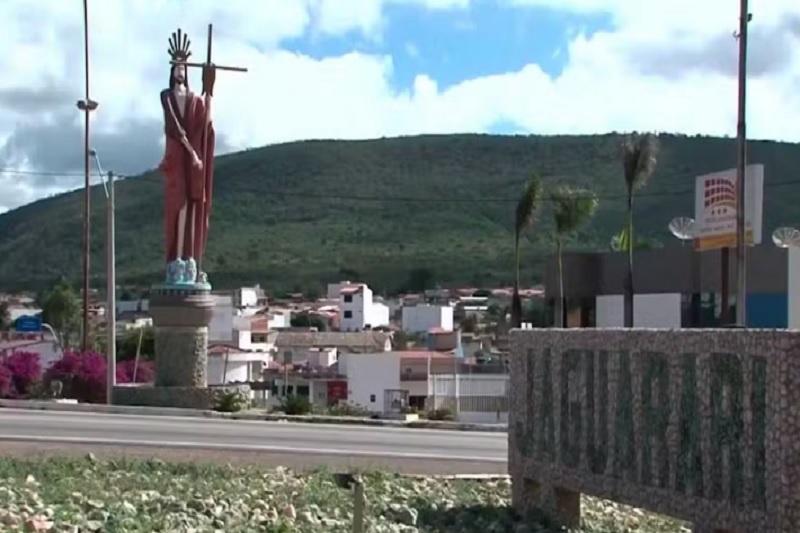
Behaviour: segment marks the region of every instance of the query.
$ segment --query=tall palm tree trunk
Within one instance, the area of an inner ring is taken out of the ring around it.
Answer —
[[[559,237],[556,242],[558,277],[558,282],[559,286],[558,291],[558,297],[555,303],[555,327],[560,328],[564,328],[564,290],[563,271],[562,248],[562,241]]]
[[[627,271],[624,286],[624,300],[623,304],[624,308],[624,327],[629,328],[633,328],[634,304],[634,295],[633,278],[634,274],[633,257],[634,243],[633,226],[633,191],[631,187],[628,187],[627,206],[627,223],[628,241],[627,245],[628,259]]]
[[[511,310],[511,328],[520,328],[522,320],[522,309],[521,298],[519,293],[520,277],[520,245],[519,247],[520,236],[518,230],[515,234],[515,278]]]

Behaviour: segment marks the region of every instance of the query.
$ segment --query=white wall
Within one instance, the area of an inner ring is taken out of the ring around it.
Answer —
[[[786,249],[788,257],[787,296],[788,301],[787,318],[787,329],[800,329],[800,249],[792,247]]]
[[[402,312],[402,330],[409,333],[422,333],[427,332],[432,328],[440,328],[445,331],[453,331],[453,307],[449,306],[442,306],[421,304],[419,305],[403,307]]]
[[[340,294],[339,309],[340,307],[340,329],[343,331],[362,331],[365,325],[373,304],[372,297],[372,292],[368,287],[364,285],[357,292],[344,294]],[[351,302],[345,302],[345,296],[351,296]]]
[[[348,403],[361,406],[375,413],[381,413],[385,411],[384,400],[384,391],[389,390],[400,390],[400,365],[401,353],[350,354],[352,353],[340,354],[340,370],[347,374],[348,386]]]
[[[372,328],[383,326],[388,326],[390,322],[390,310],[388,306],[382,303],[373,303],[369,311],[369,315],[368,320],[365,321],[365,326],[368,325]]]
[[[253,381],[252,380],[260,379],[261,370],[264,364],[268,362],[270,358],[270,354],[260,353],[233,353],[228,355],[227,370],[225,367],[225,356],[221,354],[209,354],[207,362],[207,380],[209,385],[216,385],[223,384],[223,374],[226,378],[225,383]]]
[[[268,324],[270,330],[290,328],[291,324],[291,310],[280,310],[282,311],[270,312]]]
[[[235,291],[234,300],[234,305],[237,307],[255,307],[258,302],[258,295],[256,289],[251,287],[241,287]]]
[[[634,294],[634,327],[667,328],[681,328],[681,295],[677,293],[665,293],[663,294]],[[604,295],[596,297],[595,326],[599,328],[609,328],[624,327],[624,297],[620,295]]]
[[[226,373],[224,371],[224,357],[215,355],[208,357],[207,370],[207,379],[209,385],[218,385],[223,384],[223,374],[226,374],[226,383],[237,382],[248,382],[250,377],[249,370],[250,363],[245,361],[229,361]]]
[[[508,423],[508,414],[507,410],[498,411],[496,398],[507,397],[509,378],[508,374],[474,374],[472,375],[459,375],[454,379],[454,375],[432,375],[429,380],[429,405],[436,407],[450,406],[461,404],[473,405],[473,408],[456,407],[454,414],[458,421],[469,423]],[[468,401],[466,397],[479,397],[473,401]],[[455,398],[463,399],[457,404],[453,402]]]

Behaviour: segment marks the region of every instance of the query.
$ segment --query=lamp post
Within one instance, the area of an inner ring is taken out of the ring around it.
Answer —
[[[84,158],[85,176],[83,242],[83,319],[82,348],[85,353],[89,348],[89,332],[90,250],[90,171],[89,148],[89,131],[90,113],[97,108],[98,103],[89,98],[89,82],[90,78],[89,53],[88,8],[88,0],[83,0],[83,7],[85,82],[85,99],[77,102],[78,109],[84,112]]]
[[[115,204],[114,183],[115,179],[113,173],[109,171],[107,175],[107,180],[103,183],[107,201],[106,266],[106,278],[107,284],[106,291],[107,301],[106,305],[107,361],[107,378],[106,401],[110,406],[113,402],[113,388],[116,383],[116,285],[115,258]],[[95,150],[90,150],[90,155],[94,158],[99,174],[103,179],[103,172],[98,155]]]

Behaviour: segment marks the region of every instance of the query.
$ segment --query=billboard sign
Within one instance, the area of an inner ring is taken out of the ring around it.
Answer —
[[[695,205],[694,248],[699,251],[731,247],[735,247],[737,243],[736,227],[737,207],[737,173],[735,168],[723,171],[696,177]],[[749,245],[760,244],[762,237],[764,165],[747,165],[745,176],[745,219],[746,243]]]
[[[17,318],[14,323],[14,328],[16,332],[24,332],[28,333],[35,332],[41,332],[42,328],[42,323],[41,316],[23,315]]]

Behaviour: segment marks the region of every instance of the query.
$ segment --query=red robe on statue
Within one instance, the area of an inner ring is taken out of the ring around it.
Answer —
[[[187,90],[184,113],[180,113],[178,101],[170,89],[161,92],[161,103],[164,111],[166,140],[164,157],[159,167],[165,178],[165,239],[167,264],[177,259],[193,258],[200,263],[205,247],[212,200],[213,168],[213,158],[215,143],[215,131],[206,112],[205,99]],[[182,141],[184,136],[201,161],[202,169],[194,165],[194,158]]]

